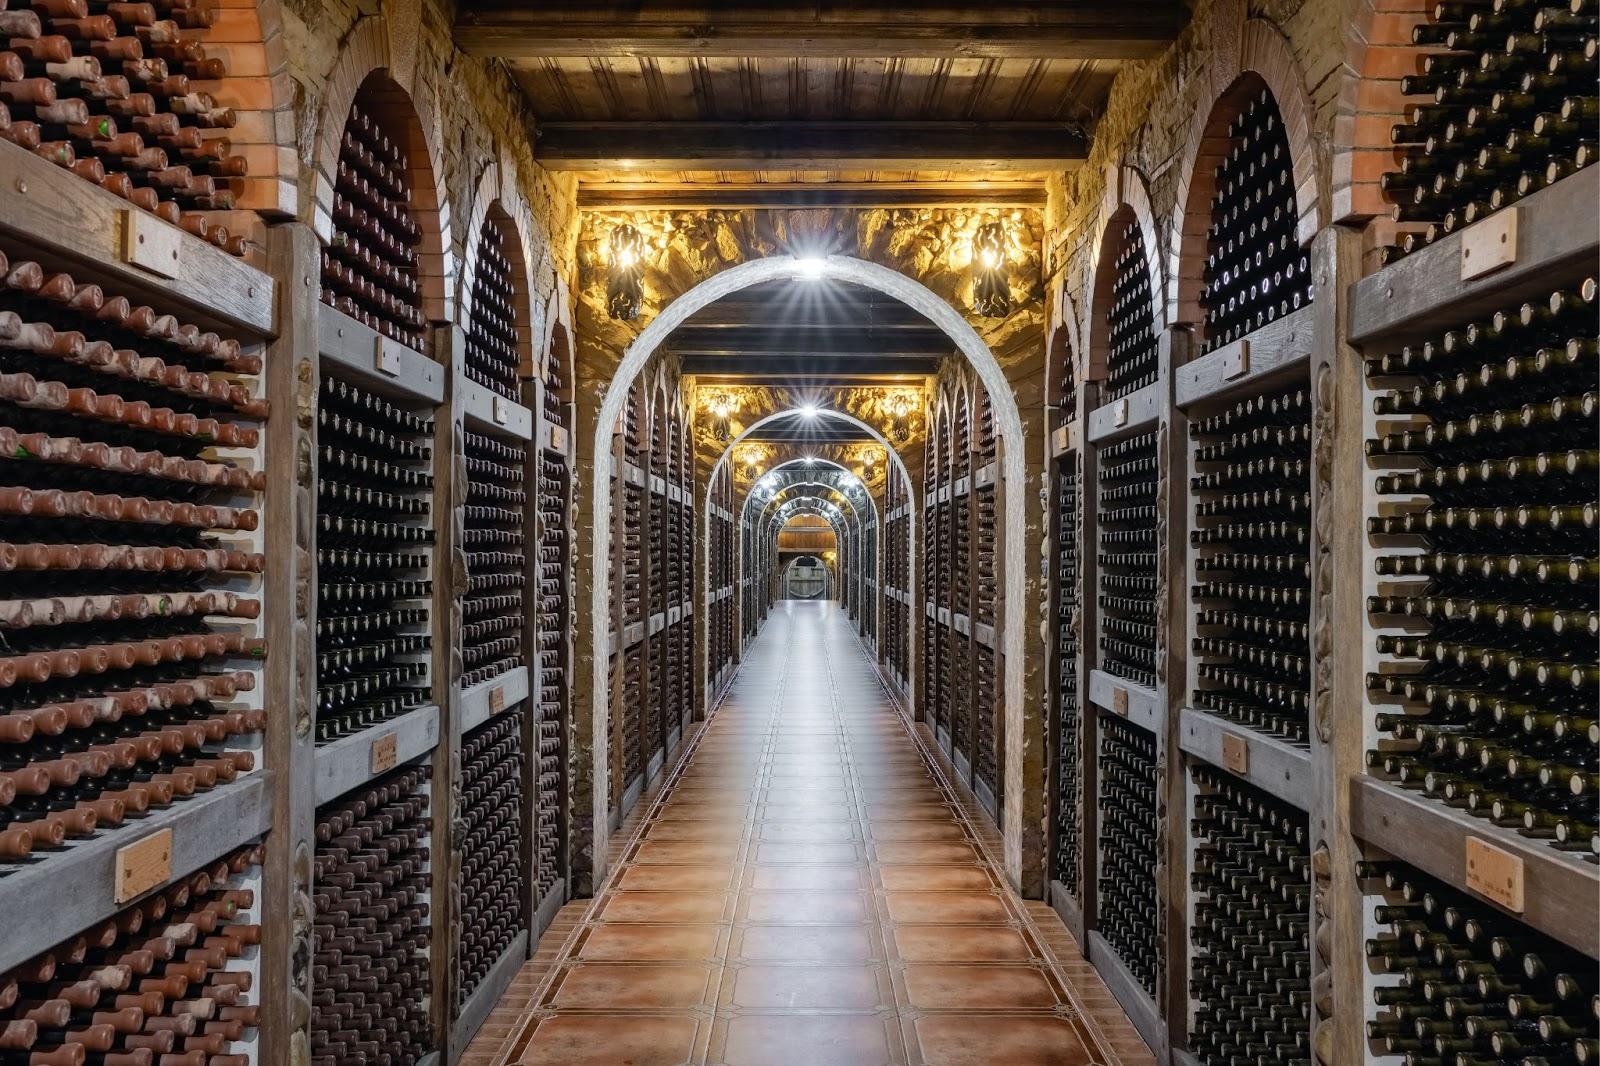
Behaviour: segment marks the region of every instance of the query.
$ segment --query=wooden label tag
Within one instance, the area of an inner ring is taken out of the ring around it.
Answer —
[[[142,210],[127,210],[122,212],[123,257],[124,261],[158,277],[173,279],[179,276],[181,263],[182,233],[177,228]]]
[[[1126,425],[1129,420],[1129,406],[1127,398],[1118,399],[1113,410],[1113,422],[1114,426],[1119,427]]]
[[[401,367],[400,347],[397,343],[383,336],[379,336],[375,338],[374,357],[374,368],[379,372],[391,378],[399,375]]]
[[[171,879],[173,831],[169,827],[117,850],[115,861],[114,903],[123,904]]]
[[[1120,686],[1115,686],[1112,693],[1112,710],[1120,716],[1127,717],[1129,709],[1129,693],[1127,689]]]
[[[1221,752],[1223,764],[1231,772],[1242,775],[1248,773],[1249,745],[1246,738],[1230,734],[1224,734],[1221,740]]]
[[[1226,380],[1233,380],[1239,378],[1248,372],[1250,365],[1248,340],[1241,339],[1224,351],[1223,358],[1223,375]]]
[[[375,774],[383,773],[393,768],[397,761],[397,734],[392,733],[385,736],[378,738],[372,742],[370,752],[370,773]]]
[[[492,417],[495,424],[504,426],[509,420],[509,403],[503,396],[495,395],[492,400]]]
[[[1516,261],[1517,253],[1518,209],[1510,206],[1461,231],[1460,276],[1462,281],[1470,280],[1512,264]]]
[[[1525,887],[1524,864],[1521,858],[1479,838],[1469,836],[1465,843],[1465,863],[1467,887],[1517,914],[1523,912],[1525,905]]]
[[[504,710],[506,703],[504,685],[494,687],[489,694],[489,705],[491,714],[498,714]]]

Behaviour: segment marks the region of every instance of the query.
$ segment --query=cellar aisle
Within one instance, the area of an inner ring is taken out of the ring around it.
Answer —
[[[474,1045],[469,1061],[576,1066],[671,1066],[685,1062],[757,1066],[876,1066],[883,1063],[1008,1066],[1147,1063],[1151,1056],[1052,913],[1023,904],[1009,889],[961,809],[963,804],[889,702],[842,612],[832,604],[779,602],[748,654],[730,694],[638,826],[620,862],[528,1002],[534,1003],[496,1049]],[[499,1017],[486,1026],[486,1036],[509,1031]],[[1069,954],[1058,963],[1040,945]]]

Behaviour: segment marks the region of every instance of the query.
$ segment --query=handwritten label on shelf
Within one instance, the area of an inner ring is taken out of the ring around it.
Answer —
[[[1129,418],[1129,406],[1127,398],[1117,400],[1113,410],[1113,422],[1114,426],[1119,427],[1125,426],[1128,422]]]
[[[495,424],[500,425],[506,425],[509,419],[509,404],[505,397],[495,395],[492,400],[492,417]]]
[[[117,850],[115,861],[114,902],[121,905],[170,880],[171,876],[173,834],[171,828],[162,830]]]
[[[1248,773],[1249,755],[1249,744],[1245,738],[1229,734],[1224,734],[1221,741],[1221,756],[1224,767],[1234,773],[1242,775]]]
[[[386,337],[376,336],[374,346],[374,367],[377,371],[390,377],[398,376],[401,369],[400,345]]]
[[[548,445],[549,449],[558,453],[565,454],[567,449],[567,433],[564,427],[548,425]]]
[[[1508,207],[1461,231],[1460,276],[1462,281],[1471,280],[1514,263],[1517,257],[1517,207]]]
[[[1479,838],[1469,836],[1465,843],[1466,887],[1514,912],[1521,913],[1525,907],[1525,887],[1524,864],[1521,858]]]
[[[500,714],[505,708],[506,704],[505,689],[503,685],[499,685],[490,690],[488,700],[491,714]]]
[[[1116,714],[1126,717],[1129,712],[1129,693],[1127,689],[1117,685],[1112,692],[1112,709]]]
[[[397,762],[397,734],[393,733],[373,740],[370,751],[370,773],[377,774],[386,772],[394,767]]]

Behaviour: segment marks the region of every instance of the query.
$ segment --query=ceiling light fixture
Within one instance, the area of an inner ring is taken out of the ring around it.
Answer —
[[[819,415],[819,408],[814,404],[805,404],[798,409],[798,413],[804,418],[809,419],[816,419]]]
[[[812,256],[807,256],[796,259],[796,266],[801,276],[810,279],[820,279],[824,272],[826,264],[824,258]]]

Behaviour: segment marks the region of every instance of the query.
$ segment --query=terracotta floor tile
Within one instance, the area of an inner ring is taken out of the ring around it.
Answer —
[[[943,924],[1002,923],[1011,921],[1011,915],[998,895],[989,892],[955,891],[885,891],[885,900],[890,918],[896,922]]]
[[[975,927],[971,926],[923,925],[896,923],[891,932],[898,954],[907,961],[955,961],[968,962],[1001,961],[1021,962],[1033,958],[1031,948],[1020,931],[1007,926]]]
[[[921,841],[880,841],[873,845],[874,853],[879,862],[887,864],[912,863],[931,864],[960,864],[976,862],[980,857],[976,849],[964,843],[929,842]]]
[[[960,842],[966,839],[963,827],[955,822],[881,821],[870,824],[872,838],[877,841],[917,841]]]
[[[757,890],[854,890],[867,886],[867,876],[865,871],[854,866],[789,865],[759,866],[753,872],[750,887]]]
[[[557,1014],[541,1022],[517,1062],[531,1066],[679,1066],[694,1060],[696,1039],[701,1022],[693,1016],[669,1016]]]
[[[840,820],[825,822],[780,821],[776,822],[764,821],[758,828],[757,838],[762,842],[847,842],[855,839],[856,831],[853,821]]]
[[[1058,1001],[1048,979],[1040,968],[1022,965],[988,965],[917,963],[908,965],[903,973],[910,1005],[918,1009],[996,1010],[1001,1009],[1051,1009]]]
[[[872,966],[846,965],[768,965],[742,964],[732,974],[731,1004],[739,1008],[796,1009],[815,1009],[868,1011],[893,1003],[893,994],[884,972]]]
[[[570,967],[560,978],[549,1005],[562,1009],[687,1009],[708,1004],[714,993],[714,981],[720,970],[720,965],[644,963],[605,963],[593,962]]]
[[[722,1044],[720,1061],[730,1066],[827,1066],[887,1066],[899,1058],[891,1048],[891,1036],[884,1021],[872,1015],[747,1015],[718,1022],[713,1035],[713,1057],[718,1043]]]
[[[739,846],[737,842],[715,842],[676,840],[658,840],[650,837],[638,849],[630,861],[643,864],[699,864],[721,866],[731,866],[738,856]]]
[[[728,886],[734,874],[731,865],[646,865],[626,867],[617,885],[624,889],[675,890],[695,891],[722,890]]]
[[[967,1014],[937,1014],[918,1017],[913,1024],[926,1066],[1089,1066],[1097,1060],[1085,1045],[1076,1027],[1067,1019],[1035,1016],[986,1016]]]
[[[957,890],[987,891],[994,887],[986,869],[976,866],[961,866],[934,867],[912,864],[886,864],[879,867],[880,881],[885,889],[938,891]]]
[[[752,861],[760,865],[833,863],[852,864],[858,862],[859,857],[857,845],[846,843],[777,843],[762,841],[755,847]]]
[[[632,961],[697,960],[716,958],[718,941],[723,928],[713,924],[663,924],[608,923],[595,926],[588,931],[577,954],[585,960]]]
[[[743,917],[746,921],[776,924],[819,923],[855,923],[867,921],[872,917],[870,900],[861,892],[819,891],[753,891],[746,896],[747,906]]]
[[[646,830],[645,839],[651,841],[674,841],[737,842],[744,834],[745,824],[742,820],[735,822],[699,821],[655,821]]]
[[[867,924],[845,926],[801,925],[764,925],[748,926],[736,931],[734,948],[739,958],[755,961],[867,961],[882,957],[882,949],[875,929]]]
[[[688,923],[713,923],[722,918],[728,902],[732,897],[719,892],[639,891],[622,890],[612,893],[598,916],[607,922]]]

